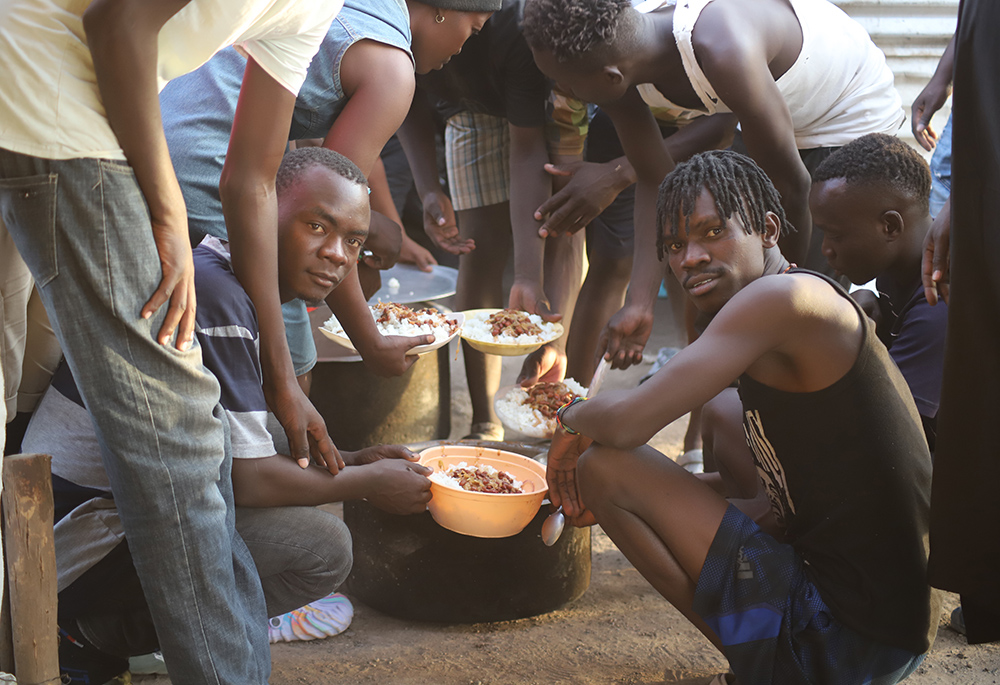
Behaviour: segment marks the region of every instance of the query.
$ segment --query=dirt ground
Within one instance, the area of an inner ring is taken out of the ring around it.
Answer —
[[[273,645],[273,685],[309,684],[494,685],[527,683],[630,684],[679,683],[700,684],[726,669],[726,662],[716,649],[647,583],[601,530],[594,528],[592,542],[592,579],[588,590],[580,599],[552,613],[514,621],[461,625],[444,625],[394,619],[355,600],[355,621],[345,633],[327,640]],[[947,627],[947,619],[959,598],[946,594],[937,641],[921,667],[906,681],[915,685],[992,685],[1000,683],[1000,644],[969,646],[964,637]],[[452,359],[453,438],[460,438],[468,428],[470,418],[461,359]],[[665,301],[658,304],[657,327],[646,350],[651,359],[662,345],[676,344]],[[651,444],[672,457],[679,455],[687,417],[660,432]],[[649,366],[608,374],[607,388],[633,388]],[[521,358],[505,360],[503,384],[513,384]],[[145,685],[168,685],[169,679],[163,676],[135,677],[135,682]]]

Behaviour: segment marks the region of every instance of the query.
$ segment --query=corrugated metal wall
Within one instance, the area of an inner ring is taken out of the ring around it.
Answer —
[[[901,96],[907,116],[907,121],[899,135],[915,146],[921,152],[928,156],[913,140],[909,118],[911,104],[933,74],[939,59],[955,30],[959,0],[832,0],[865,27],[877,45],[882,49],[895,76],[895,84]],[[950,101],[935,115],[932,124],[938,132],[943,128],[950,110]]]

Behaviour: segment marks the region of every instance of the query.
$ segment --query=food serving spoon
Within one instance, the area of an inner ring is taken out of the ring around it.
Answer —
[[[542,525],[541,532],[541,539],[546,546],[553,546],[558,540],[565,526],[565,519],[561,505],[546,518]],[[589,398],[597,394],[611,363],[603,357],[596,370],[593,378],[587,390],[585,397]]]

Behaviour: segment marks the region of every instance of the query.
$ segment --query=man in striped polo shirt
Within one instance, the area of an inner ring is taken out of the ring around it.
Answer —
[[[216,414],[226,416],[229,449],[220,473],[220,488],[231,487],[236,505],[236,528],[248,545],[260,576],[269,616],[278,616],[331,593],[347,576],[352,563],[350,535],[341,519],[312,505],[363,498],[388,511],[402,514],[423,511],[430,496],[428,470],[412,461],[418,457],[401,446],[383,446],[342,454],[346,466],[335,476],[319,466],[304,467],[278,451],[268,429],[268,408],[263,394],[257,316],[253,304],[233,272],[228,244],[210,236],[194,250],[195,282],[199,304],[196,329],[206,365],[219,380],[222,392]],[[60,669],[73,683],[104,682],[129,668],[125,656],[153,652],[158,642],[100,455],[98,439],[66,363],[62,364],[37,410],[25,436],[24,448],[51,454],[56,510],[55,529],[59,595],[59,623],[64,636],[60,648]],[[354,164],[338,153],[322,148],[307,148],[287,154],[277,175],[279,290],[281,300],[321,301],[354,269],[369,229],[368,181]]]

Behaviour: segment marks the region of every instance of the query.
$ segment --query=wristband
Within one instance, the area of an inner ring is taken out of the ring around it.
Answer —
[[[557,425],[570,435],[578,435],[579,432],[570,428],[564,424],[562,418],[565,411],[570,407],[578,403],[586,400],[587,398],[583,396],[577,396],[559,408],[556,413],[556,417]]]

